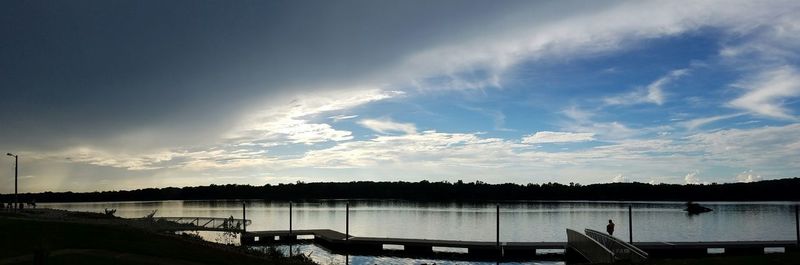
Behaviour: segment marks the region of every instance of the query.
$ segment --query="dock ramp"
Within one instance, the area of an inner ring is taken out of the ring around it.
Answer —
[[[567,255],[570,255],[570,252],[575,253],[590,263],[612,263],[616,261],[615,255],[612,251],[596,240],[586,235],[571,229],[566,229],[567,237]]]
[[[635,246],[612,236],[592,229],[585,229],[585,234],[613,252],[617,261],[623,261],[635,263],[645,262],[648,258],[648,254]]]

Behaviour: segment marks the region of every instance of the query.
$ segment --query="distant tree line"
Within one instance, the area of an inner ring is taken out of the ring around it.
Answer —
[[[20,201],[53,202],[129,201],[152,200],[258,199],[269,200],[293,200],[297,201],[327,199],[396,199],[418,201],[492,201],[515,200],[599,200],[628,201],[637,200],[660,201],[800,201],[800,178],[769,180],[759,182],[695,185],[628,183],[615,183],[582,185],[574,183],[567,185],[556,183],[532,184],[488,184],[480,181],[468,183],[460,181],[454,182],[431,182],[427,181],[415,182],[372,182],[368,181],[350,182],[332,182],[283,184],[258,186],[244,185],[216,185],[178,188],[153,188],[119,191],[85,192],[49,192],[20,194]],[[0,195],[0,201],[8,202],[13,200],[13,194]]]

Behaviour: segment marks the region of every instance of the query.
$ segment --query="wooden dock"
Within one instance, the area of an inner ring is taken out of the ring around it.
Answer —
[[[633,242],[635,246],[645,251],[653,257],[697,256],[707,255],[709,249],[724,249],[724,254],[734,255],[751,254],[763,254],[765,248],[783,248],[787,251],[798,251],[798,241],[788,240],[781,241],[736,241],[694,242]]]
[[[499,247],[496,242],[423,239],[393,238],[367,237],[350,237],[337,231],[326,229],[317,229],[315,230],[296,230],[256,231],[245,233],[242,237],[242,243],[248,245],[271,244],[283,244],[298,241],[298,237],[307,236],[309,240],[335,253],[346,254],[357,254],[380,255],[385,254],[396,255],[400,252],[415,256],[430,256],[436,254],[435,248],[449,248],[453,250],[462,250],[455,253],[476,257],[491,257],[504,256],[508,257],[531,256],[531,252],[535,253],[537,249],[565,249],[565,242],[501,242]],[[396,248],[401,245],[401,252]],[[384,248],[388,245],[394,247]]]
[[[389,255],[393,256],[404,255],[416,257],[431,257],[442,254],[436,248],[447,248],[456,249],[462,255],[472,258],[529,258],[537,256],[537,250],[566,250],[567,242],[499,242],[472,241],[395,238],[367,237],[349,236],[337,231],[326,229],[316,229],[314,230],[296,230],[254,231],[243,234],[242,243],[246,245],[275,244],[286,244],[299,241],[298,236],[307,238],[305,239],[338,254],[369,255]],[[797,250],[797,241],[721,241],[719,242],[635,242],[633,245],[649,253],[651,257],[684,257],[708,255],[708,249],[724,249],[724,253],[732,255],[741,254],[755,254],[764,253],[764,248],[783,248],[787,251]]]

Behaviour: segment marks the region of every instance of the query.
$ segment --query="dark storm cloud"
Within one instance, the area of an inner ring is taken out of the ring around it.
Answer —
[[[0,104],[0,123],[4,129],[0,145],[11,147],[53,147],[65,144],[111,139],[123,133],[138,130],[153,130],[159,141],[190,141],[213,135],[228,126],[238,112],[266,97],[278,97],[292,87],[308,89],[349,84],[363,80],[396,63],[411,52],[444,40],[470,36],[491,17],[514,9],[515,3],[507,2],[502,6],[457,2],[364,1],[360,2],[325,1],[314,2],[304,1],[4,1],[0,6]]]

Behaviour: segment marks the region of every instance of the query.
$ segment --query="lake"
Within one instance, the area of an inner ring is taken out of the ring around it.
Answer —
[[[724,241],[747,240],[795,240],[794,202],[701,202],[715,211],[697,215],[689,215],[683,211],[683,202],[600,202],[578,201],[520,201],[500,203],[500,239],[505,242],[566,241],[565,228],[571,228],[582,231],[585,227],[603,231],[610,218],[616,225],[615,236],[628,240],[628,205],[632,206],[633,231],[634,241]],[[350,233],[355,236],[487,241],[494,241],[496,236],[496,203],[438,203],[391,200],[354,200],[350,203]],[[41,207],[80,211],[101,212],[106,208],[117,209],[116,215],[123,217],[142,217],[157,209],[157,216],[242,217],[242,205],[240,201],[149,201],[143,202],[59,203],[40,203]],[[339,200],[292,203],[293,229],[332,229],[345,232],[345,206],[347,201]],[[249,231],[289,229],[289,203],[274,201],[247,201],[247,218],[252,220]],[[351,257],[351,264],[419,264],[426,261],[407,259],[371,257]],[[341,257],[330,255],[312,245],[301,245],[297,251],[310,253],[315,252],[315,259],[323,264],[336,264]],[[449,264],[446,260],[436,264]]]

